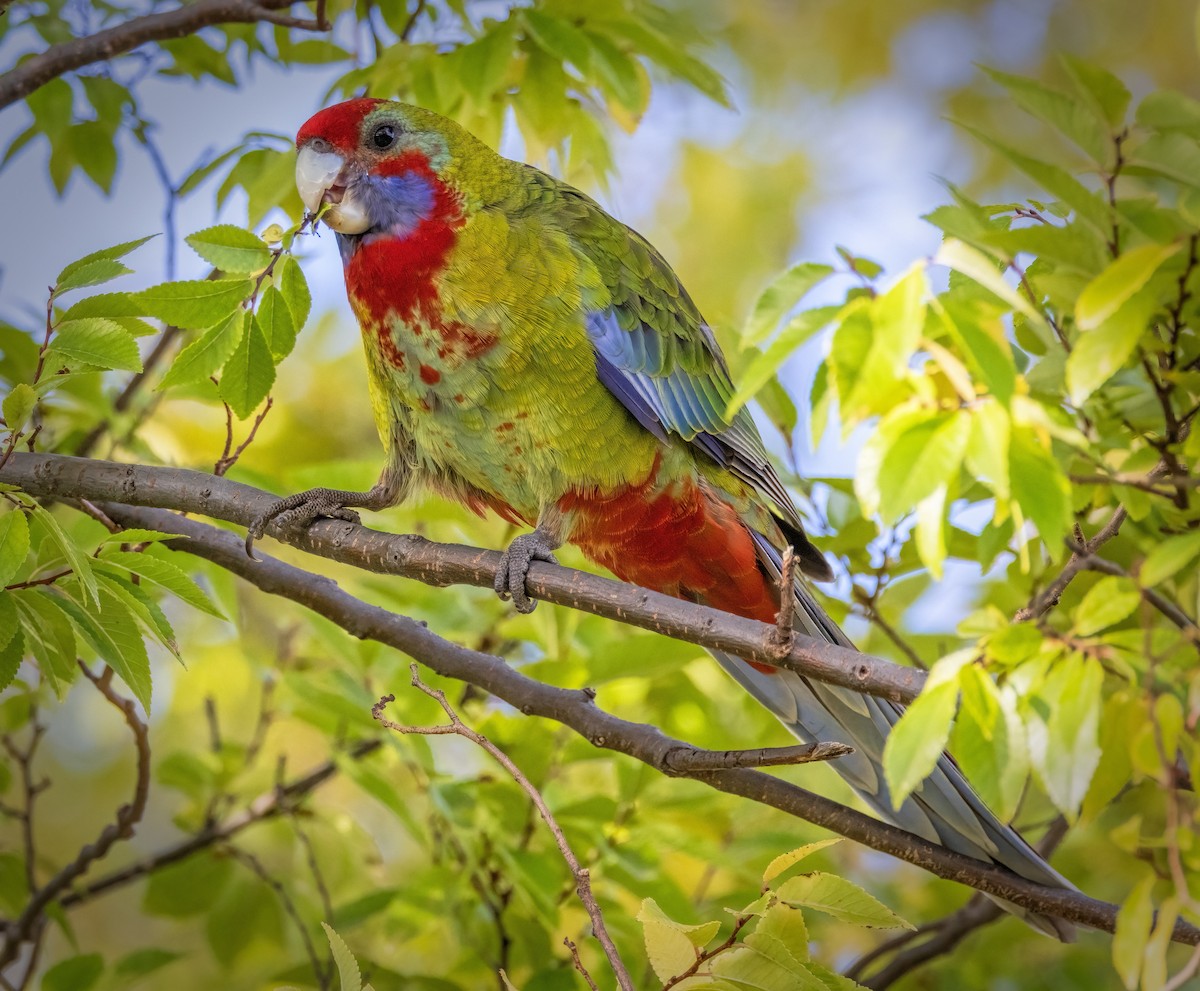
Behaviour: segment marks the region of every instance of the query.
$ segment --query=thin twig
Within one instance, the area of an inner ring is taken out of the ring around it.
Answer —
[[[372,708],[372,716],[385,727],[401,734],[432,735],[458,735],[481,747],[506,770],[530,798],[550,831],[575,881],[577,893],[591,920],[594,935],[601,945],[622,991],[634,991],[632,980],[607,930],[601,910],[592,891],[589,870],[582,867],[570,847],[562,830],[537,789],[511,759],[498,747],[483,735],[466,726],[440,690],[431,688],[420,679],[418,664],[410,665],[413,686],[437,702],[450,720],[449,724],[425,727],[407,726],[393,721],[383,715],[386,705],[395,700],[393,695],[383,696]]]
[[[327,991],[331,987],[332,971],[332,961],[326,966],[318,954],[308,929],[293,900],[282,883],[268,872],[260,860],[254,855],[231,844],[226,848],[231,856],[250,870],[274,892],[285,912],[290,917],[302,940],[320,991]]]
[[[735,919],[732,931],[725,941],[709,950],[698,953],[695,961],[690,967],[669,979],[663,986],[663,991],[668,991],[689,977],[696,975],[702,966],[734,946],[741,931],[751,919],[756,917],[752,914],[740,915]]]
[[[780,605],[774,628],[768,638],[768,649],[780,657],[786,657],[790,652],[794,642],[795,634],[793,623],[796,601],[796,593],[794,588],[796,564],[795,548],[789,544],[783,550],[778,588],[780,599]]]
[[[577,971],[581,974],[591,991],[599,991],[599,988],[583,964],[580,958],[577,945],[568,937],[564,937],[563,943],[568,949],[571,955],[573,965]]]
[[[233,437],[232,411],[228,404],[224,404],[226,419],[226,439],[222,455],[215,464],[213,473],[218,476],[223,476],[239,459],[244,452],[253,441],[261,425],[273,407],[274,400],[272,396],[268,395],[264,407],[256,417],[247,436],[241,444],[231,452]]]
[[[1082,540],[1080,550],[1074,551],[1058,575],[1047,588],[1037,595],[1014,615],[1014,622],[1023,622],[1033,618],[1040,618],[1057,604],[1065,590],[1078,573],[1086,568],[1085,558],[1090,556],[1101,546],[1117,535],[1128,514],[1123,505],[1118,506],[1102,529],[1090,540]],[[1151,473],[1155,478],[1162,468],[1162,464]]]

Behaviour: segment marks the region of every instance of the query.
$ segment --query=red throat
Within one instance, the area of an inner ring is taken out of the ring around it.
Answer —
[[[430,183],[434,193],[433,209],[411,232],[402,237],[378,235],[364,241],[345,264],[347,291],[364,323],[378,325],[395,318],[413,324],[421,319],[438,325],[438,278],[445,267],[447,257],[455,241],[456,232],[465,222],[457,196],[439,178],[421,153],[413,151],[385,160],[375,171],[385,175],[417,174]]]

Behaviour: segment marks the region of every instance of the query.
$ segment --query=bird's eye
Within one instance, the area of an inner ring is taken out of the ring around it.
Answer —
[[[371,137],[371,142],[376,149],[380,150],[384,150],[392,146],[395,141],[396,135],[395,128],[391,125],[385,124],[376,128]]]

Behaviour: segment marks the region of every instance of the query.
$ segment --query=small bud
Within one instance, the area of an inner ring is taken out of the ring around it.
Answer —
[[[261,234],[262,240],[268,244],[275,244],[281,242],[285,233],[284,229],[277,223],[273,223],[266,228]]]

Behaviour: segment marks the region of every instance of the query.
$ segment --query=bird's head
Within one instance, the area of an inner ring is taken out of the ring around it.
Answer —
[[[481,152],[493,154],[457,124],[429,111],[401,103],[361,97],[326,108],[309,119],[297,133],[296,183],[303,203],[314,214],[325,202],[331,206],[321,219],[336,232],[350,236],[377,231],[404,232],[430,215],[440,198],[463,195],[456,185],[462,176],[462,162]]]

